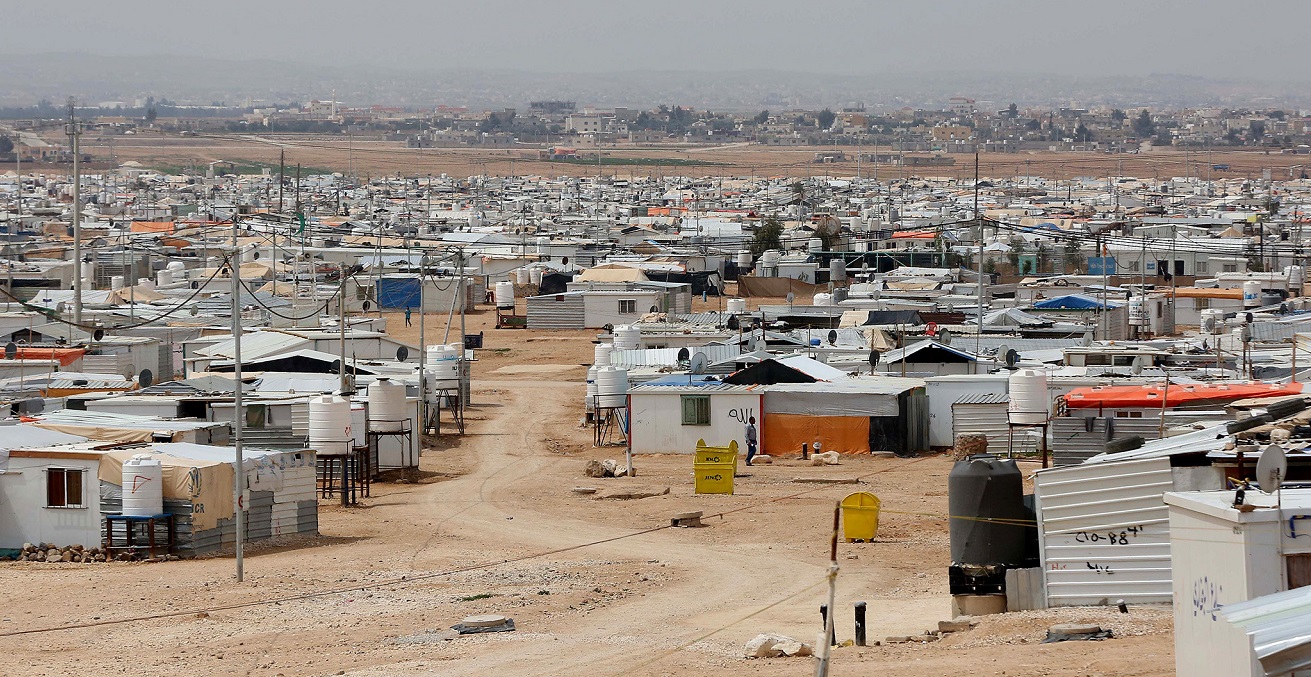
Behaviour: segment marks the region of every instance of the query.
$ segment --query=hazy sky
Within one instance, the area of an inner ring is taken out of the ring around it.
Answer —
[[[167,2],[63,0],[53,5],[41,2],[7,3],[2,13],[6,29],[0,52],[83,52],[112,55],[190,55],[232,59],[269,58],[311,63],[406,66],[419,69],[486,68],[549,72],[608,72],[632,70],[721,71],[756,69],[841,73],[973,71],[1003,73],[1051,73],[1077,75],[1137,75],[1165,73],[1262,80],[1307,79],[1300,61],[1305,28],[1311,24],[1311,0],[1102,0],[1094,3],[1059,0],[672,0],[637,2],[621,0],[318,0],[239,0]]]

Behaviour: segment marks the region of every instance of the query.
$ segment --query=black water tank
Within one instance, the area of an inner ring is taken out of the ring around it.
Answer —
[[[1003,460],[989,454],[979,454],[957,462],[949,474],[948,487],[951,561],[953,565],[976,567],[1019,567],[1025,562],[1027,522],[1033,518],[1026,513],[1023,492],[1023,476],[1013,460]]]

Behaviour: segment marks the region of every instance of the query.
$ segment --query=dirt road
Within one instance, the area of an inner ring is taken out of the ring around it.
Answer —
[[[796,461],[753,467],[732,496],[693,495],[688,456],[638,457],[638,478],[588,479],[580,471],[589,458],[623,458],[620,448],[592,449],[590,431],[579,426],[583,388],[577,356],[591,352],[584,335],[533,342],[527,334],[492,330],[475,372],[476,388],[467,436],[435,439],[413,484],[383,484],[362,507],[346,509],[321,501],[321,538],[253,547],[244,584],[232,580],[232,560],[224,557],[162,564],[56,565],[0,564],[0,639],[17,674],[251,675],[724,674],[794,675],[812,669],[805,659],[744,660],[742,644],[760,631],[782,632],[809,642],[817,635],[832,506],[853,487],[797,483],[794,477],[863,477],[861,488],[882,496],[885,510],[877,543],[841,546],[837,637],[852,637],[851,603],[863,599],[870,604],[870,639],[918,634],[948,617],[945,477],[951,463],[944,459],[849,458],[836,468],[813,468]],[[890,668],[911,676],[948,674],[1159,675],[1172,673],[1168,609],[1143,609],[1124,616],[1103,609],[1035,612],[985,619],[977,629],[933,643],[837,649],[833,674],[874,674]],[[1102,622],[1127,638],[1101,643],[1036,644],[1052,622],[1084,620]],[[446,628],[467,615],[491,612],[514,617],[515,633],[445,638]],[[599,500],[569,491],[580,484],[600,489],[647,487],[671,493],[641,500]],[[665,529],[670,515],[690,509],[714,515],[702,529]],[[540,368],[523,374],[504,369],[521,361]],[[13,636],[4,633],[62,626],[69,629]],[[129,623],[81,627],[86,624],[140,617]]]

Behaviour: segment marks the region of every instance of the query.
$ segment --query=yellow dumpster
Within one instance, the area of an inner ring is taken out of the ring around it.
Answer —
[[[880,501],[876,496],[867,492],[855,492],[842,499],[841,506],[844,539],[848,542],[861,541],[871,541],[876,537],[879,519]]]
[[[733,494],[734,486],[734,473],[735,467],[733,463],[698,463],[694,465],[695,478],[694,485],[696,494]]]
[[[733,463],[736,469],[738,455],[738,446],[735,440],[731,441],[727,447],[712,447],[705,444],[704,440],[698,440],[697,446],[694,453],[694,464],[711,463]]]

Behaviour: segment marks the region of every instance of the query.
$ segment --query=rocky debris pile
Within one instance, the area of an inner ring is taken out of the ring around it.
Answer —
[[[953,458],[957,460],[963,459],[975,455],[986,453],[988,448],[988,441],[986,435],[979,433],[964,433],[957,436],[955,444],[952,451]]]
[[[788,636],[771,633],[763,633],[745,643],[744,653],[747,658],[771,658],[783,656],[789,657],[796,656],[808,656],[813,655],[813,647]]]
[[[30,543],[25,543],[15,561],[48,562],[52,563],[61,562],[88,563],[105,562],[107,558],[100,548],[86,548],[82,545],[72,545],[61,547],[47,543],[34,544]]]
[[[594,459],[588,461],[584,469],[585,476],[596,478],[621,477],[627,476],[627,470],[626,466],[621,466],[618,461],[611,459],[600,461]]]
[[[150,561],[154,562],[175,561],[181,559],[174,555],[162,555],[150,557],[122,551],[111,559],[100,547],[87,548],[79,544],[60,547],[51,543],[24,543],[17,558],[0,558],[1,559],[25,562],[62,563],[102,563],[108,561]]]
[[[907,643],[925,643],[939,640],[949,634],[968,631],[979,623],[970,616],[958,616],[951,621],[939,621],[937,629],[925,630],[921,635],[907,636],[889,636],[883,641],[888,644]]]
[[[836,451],[822,452],[811,454],[811,463],[813,466],[834,465],[838,465],[840,461],[840,454]]]

